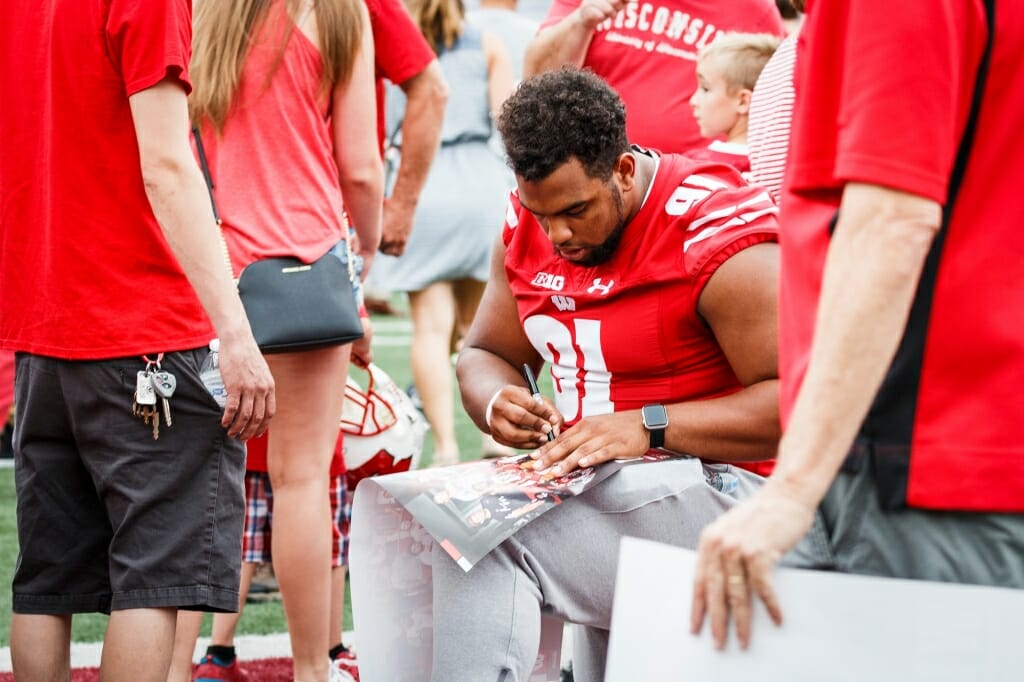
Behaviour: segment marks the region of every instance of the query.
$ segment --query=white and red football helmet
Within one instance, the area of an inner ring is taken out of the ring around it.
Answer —
[[[350,375],[347,382],[340,426],[349,489],[354,490],[359,481],[366,477],[408,471],[418,467],[428,423],[409,398],[381,368],[371,363],[366,370],[367,377],[365,390]]]

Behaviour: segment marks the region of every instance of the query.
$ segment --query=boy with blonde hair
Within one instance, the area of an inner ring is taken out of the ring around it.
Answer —
[[[689,101],[702,136],[713,139],[707,148],[689,154],[693,158],[722,162],[734,166],[742,173],[747,173],[750,169],[747,147],[748,114],[752,91],[759,75],[779,44],[779,39],[771,34],[725,33],[699,52],[696,71],[698,87]]]

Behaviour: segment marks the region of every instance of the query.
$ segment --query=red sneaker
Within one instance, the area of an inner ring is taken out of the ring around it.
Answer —
[[[225,665],[213,656],[206,654],[200,661],[194,672],[193,679],[197,682],[249,682],[249,676],[238,664],[237,658],[229,665]]]

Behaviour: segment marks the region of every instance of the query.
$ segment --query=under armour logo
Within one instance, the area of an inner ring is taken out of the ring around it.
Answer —
[[[587,293],[593,293],[600,292],[602,296],[607,295],[612,287],[614,286],[615,282],[614,280],[610,280],[607,284],[602,283],[602,278],[595,278],[592,285],[588,288]]]

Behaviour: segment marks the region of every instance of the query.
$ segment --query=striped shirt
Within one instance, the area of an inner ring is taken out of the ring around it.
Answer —
[[[748,150],[751,168],[751,182],[767,189],[775,200],[779,202],[787,158],[794,99],[794,72],[796,60],[796,34],[792,34],[782,42],[762,71],[756,83],[750,104],[748,128]]]

